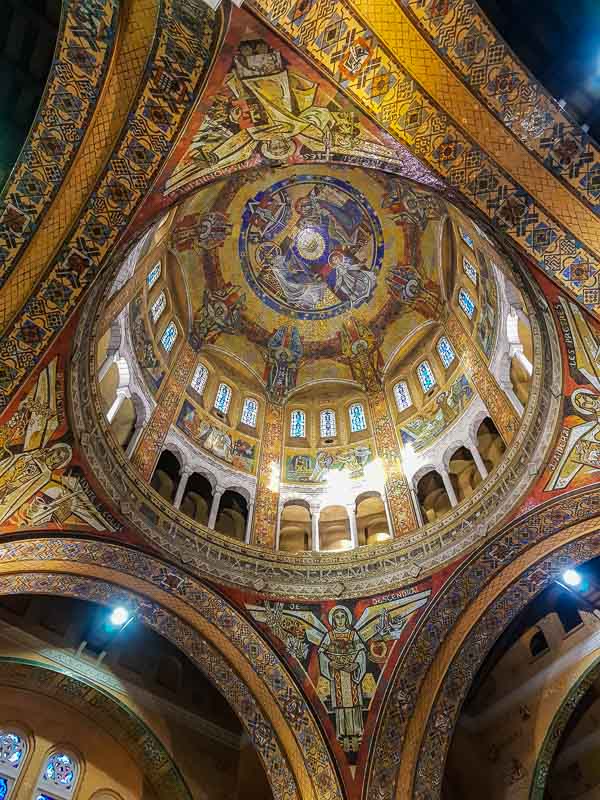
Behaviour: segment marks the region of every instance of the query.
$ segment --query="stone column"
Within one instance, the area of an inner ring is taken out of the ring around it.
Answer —
[[[130,459],[136,447],[140,437],[144,428],[144,422],[137,424],[134,430],[126,449],[125,454],[126,458]]]
[[[347,512],[349,521],[350,532],[352,545],[353,548],[357,548],[359,543],[358,540],[358,533],[356,517],[356,509],[355,504],[347,504],[346,507]]]
[[[421,508],[411,479],[409,484],[410,492],[413,503],[418,524],[421,527],[425,525]],[[386,508],[387,510],[387,503]]]
[[[386,395],[381,387],[372,387],[369,392],[369,405],[377,453],[383,465],[385,474],[385,492],[391,520],[390,534],[396,537],[416,529],[418,525],[409,487],[403,468],[400,456],[401,449],[392,416],[389,410]]]
[[[245,536],[244,540],[246,544],[249,544],[251,540],[252,522],[253,518],[254,504],[254,500],[249,500],[247,508],[247,518],[245,532]]]
[[[475,462],[478,470],[483,480],[485,480],[488,476],[488,471],[480,454],[476,443],[469,443],[469,449]]]
[[[320,512],[320,508],[318,507],[316,508],[311,508],[311,547],[312,551],[317,552],[320,550],[319,523]]]
[[[192,473],[192,469],[186,466],[182,470],[179,483],[176,492],[173,504],[176,509],[180,508],[184,493],[187,486],[188,480]]]
[[[507,445],[511,442],[519,427],[519,418],[515,410],[489,370],[487,365],[473,341],[470,333],[465,328],[454,313],[450,311],[446,324],[447,332],[453,344],[465,373],[485,404],[496,427]]]
[[[117,352],[107,355],[107,356],[100,367],[97,374],[97,381],[101,382],[106,375],[112,365],[117,361],[119,356]]]
[[[175,421],[176,415],[187,388],[191,381],[198,356],[189,343],[185,342],[174,361],[170,372],[166,379],[155,408],[139,439],[131,462],[137,469],[143,478],[150,480],[171,424]]]
[[[458,506],[458,501],[450,476],[446,469],[443,468],[439,470],[452,507]]]
[[[269,401],[266,407],[264,429],[262,439],[258,470],[257,488],[255,500],[255,510],[252,537],[254,543],[274,549],[276,545],[278,528],[279,484],[281,473],[283,454],[283,407]]]
[[[117,390],[115,399],[107,412],[106,417],[108,424],[112,423],[122,405],[125,400],[130,397],[130,392],[128,388],[119,388]]]
[[[218,487],[216,487],[213,493],[212,503],[211,505],[207,527],[214,530],[217,519],[221,498],[223,494],[224,490]]]

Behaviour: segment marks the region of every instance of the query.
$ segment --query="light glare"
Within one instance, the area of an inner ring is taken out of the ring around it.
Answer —
[[[580,585],[582,580],[581,576],[576,570],[572,569],[567,569],[563,574],[563,580],[567,585],[572,587],[576,587]]]
[[[112,612],[110,617],[110,621],[112,625],[117,626],[121,626],[125,624],[129,618],[130,615],[128,610],[123,607],[116,607]]]

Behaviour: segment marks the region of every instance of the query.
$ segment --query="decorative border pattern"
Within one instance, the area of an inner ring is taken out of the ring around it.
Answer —
[[[594,140],[562,110],[541,84],[537,82],[495,30],[474,0],[400,0],[399,4],[414,23],[480,101],[484,103],[519,140],[522,144],[596,213],[600,213],[600,150]]]
[[[215,13],[201,0],[162,0],[155,42],[145,72],[142,88],[119,141],[70,237],[66,240],[36,292],[26,303],[21,313],[3,337],[1,349],[0,384],[0,410],[5,407],[24,379],[65,324],[84,292],[101,270],[107,256],[128,225],[159,171],[207,75],[224,29],[223,11]],[[176,39],[170,34],[177,30]]]
[[[43,662],[38,662],[27,659],[0,657],[0,685],[26,689],[51,697],[85,715],[112,737],[127,751],[138,765],[144,777],[152,787],[158,800],[194,800],[180,772],[168,751],[144,721],[130,708],[113,695],[85,682],[81,677],[75,677]]]
[[[63,594],[109,605],[122,604],[134,611],[139,619],[172,642],[200,668],[226,698],[242,722],[265,767],[276,800],[298,800],[303,797],[325,800],[343,800],[343,792],[323,736],[304,697],[280,660],[263,639],[226,600],[183,572],[163,562],[136,551],[98,541],[53,538],[49,539],[32,539],[0,544],[1,593]],[[304,759],[302,768],[308,772],[313,788],[298,786],[282,750],[271,720],[266,717],[255,696],[259,685],[267,688],[270,702],[278,711],[289,728]],[[210,626],[214,626],[227,641],[235,658],[237,671],[232,668],[221,652],[185,620],[185,606],[193,610]],[[255,693],[238,675],[242,662],[251,668],[256,677]],[[150,598],[157,591],[164,592],[172,598],[177,614]],[[99,565],[115,574],[115,584],[85,574],[89,570],[98,571]],[[56,573],[56,561],[61,561],[68,565],[69,573]],[[123,587],[141,581],[146,588],[130,590]],[[35,564],[47,562],[49,572],[41,571]],[[13,574],[25,567],[30,571],[22,574]]]
[[[126,523],[156,546],[177,557],[200,576],[261,591],[267,588],[275,596],[320,599],[336,596],[359,597],[397,587],[403,582],[411,583],[423,571],[433,571],[455,559],[480,542],[495,526],[499,527],[530,484],[535,471],[541,469],[562,409],[561,355],[554,323],[536,283],[511,253],[506,257],[515,262],[515,280],[521,281],[532,325],[535,365],[530,399],[520,427],[505,457],[488,482],[444,518],[387,543],[340,553],[308,553],[292,554],[269,551],[264,547],[252,547],[210,530],[177,511],[147,485],[118,449],[107,445],[111,440],[99,403],[95,360],[96,336],[103,313],[102,297],[111,278],[110,269],[91,293],[79,324],[71,373],[72,425],[81,446],[81,452],[102,494],[112,499]],[[257,500],[254,529],[261,530]],[[271,541],[258,538],[256,543],[270,545]],[[116,253],[115,270],[120,263]]]
[[[22,252],[39,226],[46,212],[52,203],[81,144],[103,88],[114,48],[119,20],[120,0],[65,0],[53,64],[37,114],[22,151],[3,190],[0,200],[0,290],[14,269]]]
[[[545,737],[535,765],[533,778],[530,789],[530,800],[544,800],[547,782],[553,759],[562,737],[572,716],[583,697],[600,676],[600,658],[598,658],[579,678],[571,688],[554,717]]]
[[[374,745],[368,797],[380,800],[392,800],[402,759],[402,748],[398,747],[399,742],[406,744],[406,733],[427,673],[437,656],[442,643],[467,609],[477,598],[483,587],[528,549],[565,529],[600,516],[600,493],[596,490],[586,490],[562,497],[533,511],[516,524],[507,525],[504,530],[463,565],[427,613],[398,666],[390,687],[389,698]],[[448,671],[429,718],[427,731],[423,737],[414,798],[432,800],[439,794],[445,757],[462,702],[475,675],[487,652],[502,631],[531,598],[569,564],[589,559],[600,552],[600,535],[592,534],[572,542],[529,569],[493,603],[483,617],[474,625]]]
[[[398,12],[385,0],[369,4],[369,16],[388,26],[391,34],[396,33],[397,52],[369,27],[354,8],[337,0],[325,4],[312,0],[299,4],[286,0],[249,0],[250,6],[285,38],[298,48],[385,130],[398,140],[408,143],[415,155],[445,178],[455,192],[484,212],[496,226],[505,231],[541,268],[589,311],[600,317],[600,263],[598,254],[582,241],[587,238],[600,248],[596,225],[592,221],[593,216],[568,193],[579,210],[563,216],[571,221],[569,229],[552,215],[477,143],[472,135],[459,126],[400,62],[403,41],[395,28]],[[546,187],[536,180],[538,193],[562,188],[548,170]],[[358,0],[358,5],[365,8],[368,0]],[[427,53],[420,53],[421,63],[427,59]]]

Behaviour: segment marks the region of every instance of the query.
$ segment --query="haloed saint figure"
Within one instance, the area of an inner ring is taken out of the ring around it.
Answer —
[[[352,624],[351,612],[345,606],[335,606],[329,614],[330,631],[324,636],[318,651],[321,675],[329,680],[331,709],[335,714],[336,735],[345,751],[357,751],[363,734],[363,697],[361,685],[367,666],[367,648]]]

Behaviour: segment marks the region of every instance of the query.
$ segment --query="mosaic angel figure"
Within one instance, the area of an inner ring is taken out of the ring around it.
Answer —
[[[319,676],[327,683],[326,708],[333,717],[338,740],[346,752],[358,751],[364,732],[364,712],[369,708],[362,683],[369,673],[378,673],[380,665],[386,661],[392,643],[400,637],[410,617],[429,600],[430,590],[425,590],[376,603],[364,609],[356,622],[349,607],[339,604],[328,610],[326,623],[311,609],[297,605],[290,606],[280,603],[246,606],[254,619],[266,625],[276,637],[282,641],[288,653],[300,662],[308,672],[310,662],[316,658]]]

